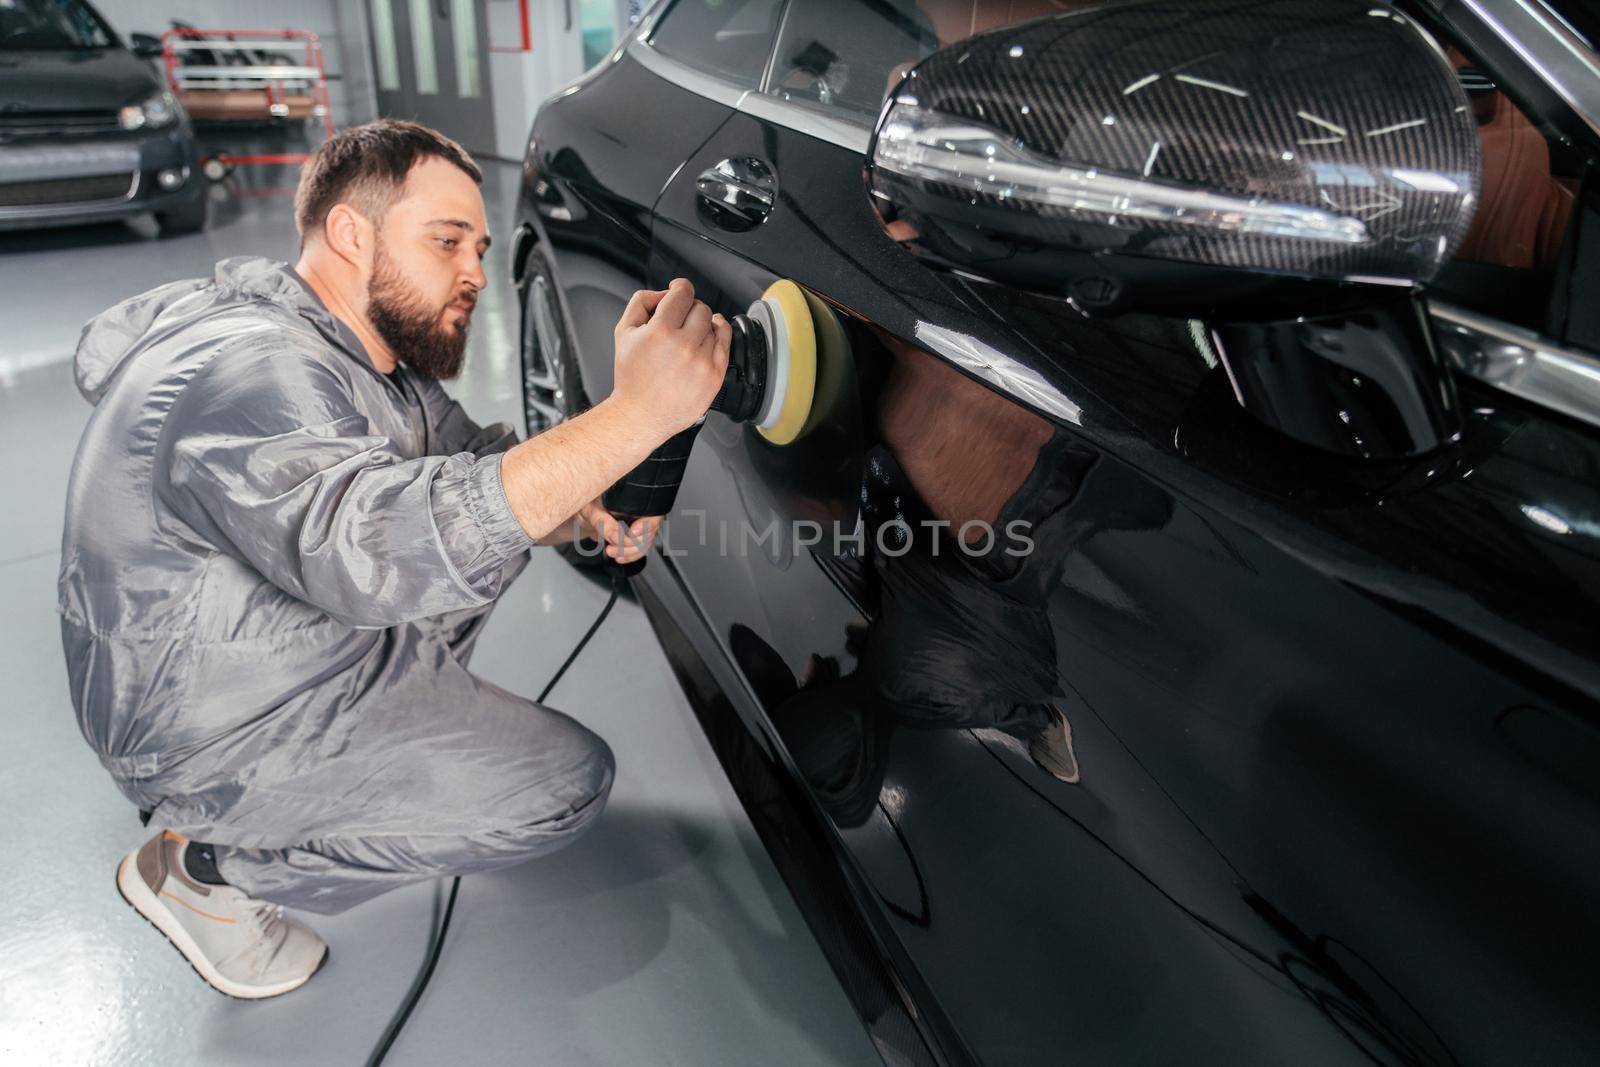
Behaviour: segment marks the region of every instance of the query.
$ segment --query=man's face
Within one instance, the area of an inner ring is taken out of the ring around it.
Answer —
[[[389,208],[378,230],[368,288],[368,319],[398,359],[429,378],[450,379],[460,373],[477,293],[487,284],[480,262],[490,244],[481,193],[469,176],[445,160],[431,157],[411,169],[401,198]]]

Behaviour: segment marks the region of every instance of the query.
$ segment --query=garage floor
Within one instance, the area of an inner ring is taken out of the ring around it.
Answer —
[[[74,391],[68,359],[83,321],[119,299],[169,280],[210,273],[214,260],[243,253],[295,258],[290,186],[243,174],[216,192],[213,227],[202,235],[162,243],[150,229],[124,225],[0,235],[0,559],[0,697],[7,742],[0,748],[0,843],[8,899],[0,912],[0,1060],[8,1064],[361,1064],[415,976],[440,893],[434,884],[411,887],[315,925],[333,947],[329,964],[304,990],[262,1004],[231,1001],[205,987],[176,953],[120,900],[113,885],[115,865],[146,833],[77,733],[68,696],[54,606],[65,485],[77,439],[90,408]],[[618,756],[619,772],[609,809],[591,834],[564,852],[507,872],[467,878],[439,970],[389,1064],[873,1064],[878,1059],[715,762],[637,605],[622,602],[550,699],[605,736]],[[603,604],[603,592],[542,550],[499,606],[477,650],[473,668],[497,684],[531,696],[537,693]],[[451,389],[479,421],[519,421],[515,305],[503,258],[517,171],[491,162],[485,193],[496,238],[489,289],[481,300],[466,373]]]

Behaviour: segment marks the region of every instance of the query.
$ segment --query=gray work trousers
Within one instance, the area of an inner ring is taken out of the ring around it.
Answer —
[[[257,898],[322,914],[336,913],[396,887],[436,877],[504,868],[553,851],[577,838],[602,811],[614,774],[614,759],[605,741],[569,717],[488,683],[465,668],[494,604],[396,626],[384,634],[386,664],[395,665],[394,682],[339,713],[337,744],[314,736],[297,752],[292,723],[277,731],[270,757],[218,768],[180,804],[184,810],[205,809],[207,790],[217,791],[216,811],[226,811],[226,824],[175,826],[190,836],[213,843],[262,837],[295,842],[291,847],[257,848],[217,843],[218,869],[227,882]],[[507,585],[528,562],[525,553],[508,565]]]

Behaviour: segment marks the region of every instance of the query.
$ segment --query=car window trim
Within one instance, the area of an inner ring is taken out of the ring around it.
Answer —
[[[641,12],[639,17],[629,29],[625,36],[627,40],[646,37],[657,21],[661,13],[674,0],[651,0]]]
[[[652,72],[683,89],[727,106],[750,116],[836,145],[864,156],[870,140],[870,130],[866,127],[788,103],[763,93],[757,88],[749,88],[703,72],[654,48],[642,33],[634,35],[625,48],[629,55]]]
[[[1521,60],[1524,65],[1596,135],[1600,137],[1600,56],[1558,15],[1541,0],[1462,0],[1463,6]]]
[[[781,36],[792,0],[782,0],[777,25],[765,56],[755,89],[703,71],[687,63],[660,52],[650,41],[651,34],[661,20],[676,4],[676,0],[652,0],[628,34],[622,48],[654,73],[687,90],[727,106],[737,108],[740,98],[753,91],[763,91],[771,75],[776,56],[776,45]]]
[[[768,92],[778,55],[778,43],[782,41],[788,18],[793,5],[793,0],[783,0],[776,31],[770,45],[758,85],[758,91],[764,94]]]
[[[1453,370],[1491,387],[1595,427],[1600,427],[1600,358],[1555,342],[1535,332],[1453,304],[1430,299],[1428,306],[1437,331],[1449,329],[1480,343],[1480,353],[1485,357],[1479,365],[1466,365],[1445,345]]]
[[[635,36],[626,46],[627,54],[653,73],[685,90],[729,107],[737,107],[740,100],[749,90],[727,80],[704,73],[684,62],[670,57],[656,49],[642,36]]]
[[[774,96],[752,90],[744,95],[737,109],[758,119],[771,122],[796,132],[820,139],[853,151],[864,157],[870,143],[871,131],[866,127],[820,111],[785,102]]]

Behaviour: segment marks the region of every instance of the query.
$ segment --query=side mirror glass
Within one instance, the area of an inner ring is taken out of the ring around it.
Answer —
[[[1048,17],[976,35],[930,56],[912,70],[884,106],[870,148],[870,186],[881,212],[914,236],[913,248],[949,265],[1005,283],[1066,296],[1087,313],[1149,310],[1200,317],[1271,314],[1272,308],[1348,300],[1350,286],[1389,285],[1403,289],[1432,278],[1465,232],[1479,193],[1480,149],[1471,107],[1440,47],[1409,19],[1381,3],[1353,0],[1162,0],[1111,5]]]

